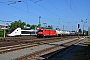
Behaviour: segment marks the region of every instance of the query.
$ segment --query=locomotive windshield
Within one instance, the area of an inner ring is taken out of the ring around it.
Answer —
[[[11,33],[17,28],[12,28],[14,29],[12,29],[7,33]]]
[[[43,32],[43,30],[39,30],[38,32]]]

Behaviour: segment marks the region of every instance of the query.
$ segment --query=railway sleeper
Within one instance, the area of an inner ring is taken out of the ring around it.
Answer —
[[[74,45],[71,45],[65,48],[61,49],[60,49],[51,53],[51,54],[46,57],[44,57],[46,58],[42,60],[48,60],[55,56],[59,54],[61,54],[62,57],[63,55],[63,54],[67,53],[67,52],[73,48],[74,48]]]
[[[61,57],[66,53],[75,47],[76,46],[73,44],[76,44],[77,44],[83,40],[78,40],[80,41],[73,42],[75,43],[67,46],[68,47],[64,48],[52,53],[53,54],[48,55],[45,59],[42,60],[48,60],[59,54],[60,54],[60,58]],[[62,46],[66,46],[63,44],[59,45]]]
[[[45,52],[49,51],[58,47],[60,47],[60,45],[55,46],[50,48],[47,48],[43,50],[36,52],[33,53],[26,56],[21,57],[16,59],[17,60],[22,60],[33,57],[39,55],[40,55]],[[55,53],[53,54],[48,57],[46,57],[46,59],[51,57],[55,55],[57,53]],[[62,50],[60,50],[60,52],[67,49],[71,46],[73,45],[71,45]],[[70,42],[69,41],[69,43],[70,43]]]

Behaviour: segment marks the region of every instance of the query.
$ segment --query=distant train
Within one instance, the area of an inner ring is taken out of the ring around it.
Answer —
[[[60,31],[52,29],[43,28],[35,29],[37,30],[31,29],[23,29],[19,28],[15,28],[11,30],[7,35],[8,36],[20,36],[25,35],[30,36],[31,34],[31,36],[44,37],[57,36],[70,35],[70,32],[66,31]]]
[[[15,28],[11,30],[7,35],[8,36],[14,36],[27,35],[37,35],[37,30],[31,29],[23,29],[19,28]]]
[[[37,37],[44,37],[55,36],[68,35],[71,33],[67,31],[60,31],[52,29],[40,28],[39,30],[38,28]]]

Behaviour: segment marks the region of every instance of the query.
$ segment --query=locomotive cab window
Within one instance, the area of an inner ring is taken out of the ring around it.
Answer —
[[[43,30],[39,30],[38,32],[43,32]]]
[[[7,33],[12,33],[16,28],[15,27],[14,29],[10,30],[11,31]]]

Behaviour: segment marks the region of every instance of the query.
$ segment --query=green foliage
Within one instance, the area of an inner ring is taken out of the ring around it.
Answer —
[[[16,28],[20,28],[18,27],[23,28],[25,28],[23,27],[27,24],[26,23],[21,21],[22,20],[20,20],[12,22],[6,31],[6,33],[10,31],[11,29]]]
[[[55,29],[60,31],[60,28],[57,28]]]
[[[33,25],[35,24],[31,25],[31,29],[33,29],[37,28],[37,25]]]
[[[88,36],[90,36],[90,27],[88,27]]]
[[[7,31],[8,33],[11,29],[16,28],[20,28],[18,27],[23,28],[25,27],[23,26],[30,27],[32,29],[41,28],[41,24],[36,25],[32,24],[34,25],[26,24],[27,23],[20,21],[22,20],[20,20],[12,22],[10,26],[9,26]],[[53,29],[53,26],[51,25],[49,25],[45,28],[52,29]]]
[[[12,28],[10,28],[10,25],[6,31],[7,34]]]
[[[39,25],[36,27],[40,28],[41,26],[41,24],[37,24]]]
[[[10,28],[9,26],[10,29],[15,28],[21,27],[19,28],[25,28],[23,27],[27,24],[26,23],[21,21],[22,20],[20,20],[12,22]]]
[[[25,25],[28,27],[30,27],[30,24]]]
[[[48,25],[47,29],[48,28],[49,29],[53,29],[53,26],[52,25]]]
[[[4,32],[0,27],[0,37],[3,37],[4,36]]]
[[[80,35],[82,32],[82,30],[80,28],[79,31]]]

